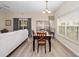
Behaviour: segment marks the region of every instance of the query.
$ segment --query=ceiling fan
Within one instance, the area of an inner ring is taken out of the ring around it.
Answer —
[[[9,9],[10,7],[2,3],[0,3],[0,9]]]
[[[48,8],[48,1],[45,1],[46,5],[45,9],[41,12],[43,13],[51,13],[51,12]]]

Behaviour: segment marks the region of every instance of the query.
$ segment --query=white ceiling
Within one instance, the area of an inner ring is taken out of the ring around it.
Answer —
[[[0,4],[0,8],[1,10],[3,6],[4,9],[9,9],[10,11],[17,12],[42,12],[43,9],[44,11],[45,5],[45,1],[1,1]],[[63,2],[64,1],[50,1],[49,0],[48,5],[49,11],[50,9],[53,13]]]

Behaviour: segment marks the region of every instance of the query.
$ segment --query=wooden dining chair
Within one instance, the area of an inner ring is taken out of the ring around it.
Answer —
[[[37,32],[38,39],[37,40],[38,45],[37,48],[37,52],[39,52],[39,46],[45,46],[45,54],[46,52],[46,42],[45,35],[46,37],[46,32]]]
[[[32,32],[33,36],[35,33],[33,30]]]

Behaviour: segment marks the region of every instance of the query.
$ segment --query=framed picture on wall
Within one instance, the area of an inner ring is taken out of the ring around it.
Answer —
[[[5,25],[7,26],[11,26],[11,20],[5,20]]]

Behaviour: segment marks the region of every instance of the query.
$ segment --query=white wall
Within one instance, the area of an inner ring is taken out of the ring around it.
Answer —
[[[0,12],[0,30],[4,28],[8,29],[9,31],[13,31],[13,18],[32,18],[32,29],[35,30],[36,30],[36,21],[39,20],[48,20],[48,16],[53,16],[52,12],[51,14],[46,14],[31,12],[33,13],[23,13],[25,14],[20,13],[8,12],[10,11],[3,12],[6,10],[4,10]],[[5,20],[11,20],[11,26],[5,26]]]
[[[46,14],[38,13],[32,12],[34,13],[23,13],[25,14],[19,13],[8,13],[7,15],[7,19],[14,20],[12,19],[15,18],[32,18],[32,29],[35,30],[36,30],[36,21],[39,20],[48,20],[48,16],[53,16],[52,12],[51,14]],[[6,28],[11,31],[13,30],[13,25],[10,26],[9,27],[7,26]],[[13,23],[13,22],[12,20],[12,25]]]
[[[13,24],[10,25],[12,26],[7,26],[5,24],[5,20],[11,20],[11,15],[9,14],[12,14],[10,11],[5,9],[4,11],[4,9],[0,9],[0,30],[1,30],[5,28],[9,30],[10,31],[12,31],[13,27],[12,27]],[[12,20],[11,23],[13,23]]]
[[[4,25],[5,21],[4,23],[5,18],[4,13],[3,14],[2,10],[0,10],[0,29],[1,31],[4,27],[5,29],[5,23]]]
[[[73,1],[68,2],[70,1],[66,2],[64,2],[64,4],[56,11],[55,15],[55,19],[56,25],[55,23],[56,34],[55,34],[57,39],[67,47],[77,55],[79,56],[79,44],[77,44],[65,38],[64,38],[57,33],[57,18],[65,16],[67,16],[67,15],[79,10],[79,2],[78,1],[74,2],[76,1],[71,2]],[[69,16],[68,15],[68,17],[69,17]],[[79,40],[78,41],[79,43]]]

